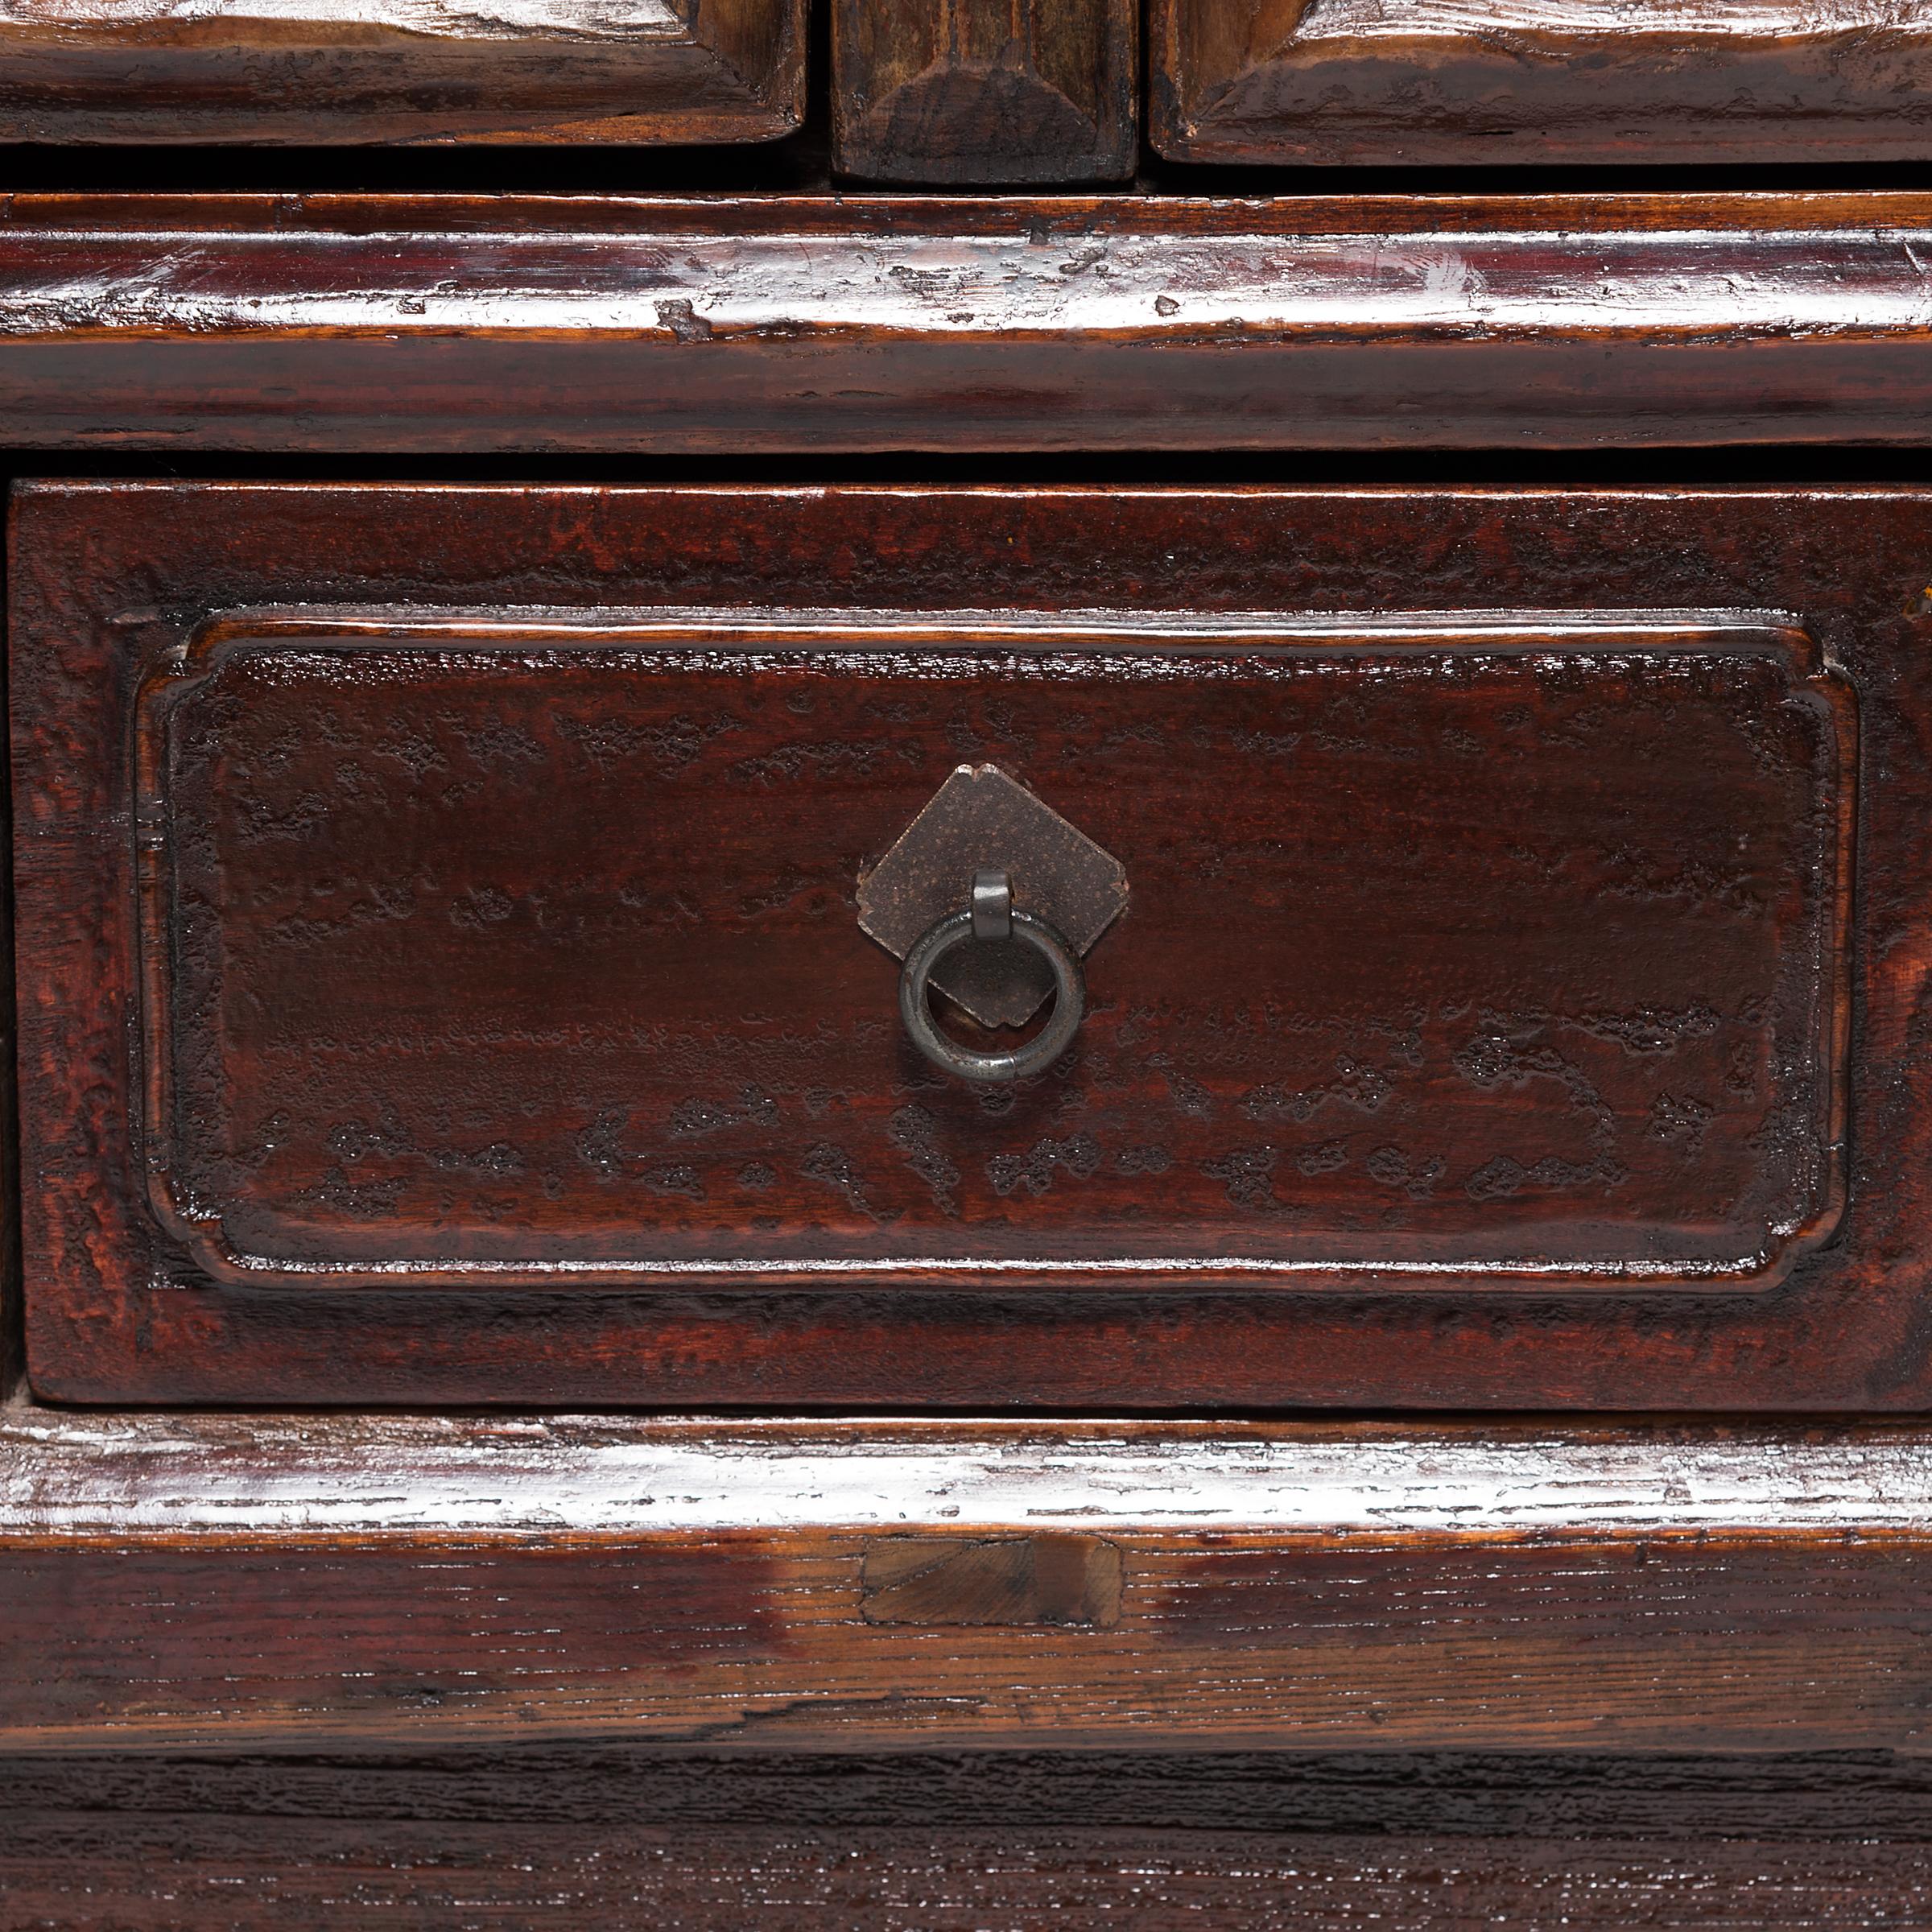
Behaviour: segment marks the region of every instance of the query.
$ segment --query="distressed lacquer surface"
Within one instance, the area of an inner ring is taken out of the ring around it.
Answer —
[[[1774,620],[1515,615],[1463,627],[1428,617],[1304,625],[1235,616],[1180,633],[1105,612],[1042,621],[800,613],[781,626],[675,619],[559,632],[500,613],[489,634],[369,621],[359,640],[288,619],[279,639],[237,621],[150,678],[142,705],[142,820],[156,846],[145,934],[156,1193],[201,1265],[237,1278],[622,1279],[629,1269],[837,1271],[853,1278],[956,1261],[1008,1275],[1282,1273],[1295,1279],[1758,1280],[1831,1224],[1847,695]],[[856,883],[958,758],[1001,762],[1122,860],[1130,904],[1088,966],[1089,1014],[1074,1049],[1043,1075],[990,1095],[927,1069],[897,1021],[895,964],[858,927]]]
[[[781,451],[1681,447],[1742,443],[1922,444],[1932,433],[1926,285],[1932,203],[1915,194],[1024,199],[14,196],[0,210],[0,433],[14,447],[345,452]]]
[[[8,1644],[0,1647],[0,1744],[22,1751],[421,1749],[641,1740],[770,1748],[1258,1747],[1343,1749],[1920,1751],[1928,1678],[1926,1444],[1913,1431],[1021,1422],[803,1423],[555,1418],[61,1416],[18,1410],[0,1422],[0,1556],[8,1582]]]
[[[1914,667],[1930,523],[1913,492],[1610,493],[39,485],[15,507],[10,585],[30,1374],[43,1394],[121,1400],[1861,1408],[1921,1404],[1922,1120],[1913,1022],[1931,819]],[[1009,764],[1127,864],[1131,910],[1093,953],[1092,1051],[1001,1115],[900,1064],[892,1013],[893,962],[857,929],[859,865],[907,824],[940,774],[980,750]],[[178,661],[185,740],[170,786],[130,766],[140,685]],[[1856,798],[1858,887],[1844,967],[1822,957],[1826,824]],[[678,685],[585,648],[583,634],[681,609]],[[182,891],[172,992],[143,983],[139,853]],[[348,645],[382,675],[345,710],[316,655],[312,612],[374,624]],[[1466,981],[1467,1012],[1435,1008],[1418,1043],[1381,1028],[1430,980]],[[170,1009],[184,1113],[143,1091],[144,1042]],[[1857,695],[1857,763],[1884,782],[1859,789],[1822,759]],[[460,634],[520,612],[483,654],[546,650],[487,678]],[[312,624],[208,671],[215,619],[227,636]],[[750,633],[796,613],[784,665],[749,671]],[[824,1017],[811,1082],[774,1007]],[[654,1059],[627,1032],[645,989],[665,1009]],[[1135,812],[1170,767],[1167,850]],[[863,675],[868,626],[897,642],[884,687]],[[946,654],[985,673],[894,685]],[[1813,1047],[1832,1005],[1856,1024],[1843,1050]],[[538,1260],[592,1265],[539,1278],[511,1241],[534,1231]],[[690,612],[729,613],[736,641],[697,638]],[[1206,1231],[1235,1271],[1196,1277]],[[1093,611],[1133,613],[1129,634],[1096,638]]]
[[[64,1413],[20,1403],[0,1414],[0,1536],[14,1546],[187,1544],[213,1538],[413,1543],[437,1538],[535,1539],[563,1530],[621,1542],[656,1536],[852,1530],[880,1540],[939,1525],[997,1536],[1087,1531],[1107,1540],[1172,1530],[1345,1540],[1373,1534],[1450,1540],[1460,1532],[1526,1544],[1569,1534],[1628,1541],[1666,1534],[1828,1538],[1838,1531],[1932,1541],[1932,1442],[1912,1426],[1643,1426],[1564,1422],[1282,1423],[752,1418],[530,1415]]]
[[[588,139],[639,142],[763,140],[790,133],[803,118],[804,6],[793,0],[491,0],[474,9],[440,0],[215,0],[188,7],[163,0],[0,0],[0,140],[78,142],[230,141],[262,144]]]
[[[1780,162],[1922,159],[1932,148],[1932,91],[1925,77],[1932,11],[1918,0],[1836,0],[1810,6],[1777,0],[1154,0],[1150,14],[1152,134],[1158,151],[1177,159],[1248,163]]]

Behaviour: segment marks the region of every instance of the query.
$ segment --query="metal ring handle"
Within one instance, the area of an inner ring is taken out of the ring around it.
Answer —
[[[899,981],[899,1005],[903,1024],[911,1041],[930,1062],[952,1075],[975,1084],[997,1084],[1015,1081],[1051,1066],[1069,1046],[1084,1016],[1084,977],[1077,957],[1063,936],[1043,920],[1016,909],[1009,912],[1011,935],[1040,952],[1050,965],[1055,984],[1055,1005],[1044,1027],[1034,1038],[1015,1048],[1001,1052],[978,1052],[956,1043],[940,1031],[931,1015],[929,1000],[931,976],[943,958],[976,938],[974,911],[970,908],[948,914],[928,928],[906,952]]]

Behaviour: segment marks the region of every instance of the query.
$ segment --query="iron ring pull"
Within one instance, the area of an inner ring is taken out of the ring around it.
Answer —
[[[899,982],[899,1009],[907,1034],[926,1059],[955,1076],[980,1085],[1011,1083],[1046,1069],[1067,1050],[1081,1023],[1085,1011],[1085,981],[1078,958],[1063,936],[1042,919],[1013,908],[1010,879],[1003,871],[982,870],[973,874],[967,907],[939,919],[917,939],[905,956]],[[965,943],[1010,939],[1021,939],[1046,959],[1055,981],[1055,1005],[1046,1024],[1034,1037],[1010,1051],[980,1052],[958,1044],[940,1032],[929,1005],[931,976],[943,959]]]

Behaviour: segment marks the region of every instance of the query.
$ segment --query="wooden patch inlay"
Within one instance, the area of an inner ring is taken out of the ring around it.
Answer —
[[[886,1538],[869,1546],[864,1558],[861,1612],[865,1621],[880,1624],[1113,1626],[1119,1620],[1124,1567],[1119,1546],[1101,1539],[1063,1534],[972,1540],[913,1536]]]

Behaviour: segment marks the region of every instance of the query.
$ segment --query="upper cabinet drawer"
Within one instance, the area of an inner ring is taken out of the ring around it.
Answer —
[[[44,1393],[81,1399],[1779,1406],[1919,1406],[1929,1393],[1914,1339],[1931,1289],[1913,1152],[1932,1125],[1913,1042],[1932,881],[1917,660],[1932,500],[1915,497],[374,489],[45,485],[17,505],[12,664],[30,1369]]]
[[[1630,7],[1534,0],[1150,0],[1151,139],[1169,159],[1229,163],[1518,165],[1540,163],[1731,163],[1923,159],[1932,153],[1932,14],[1924,6],[1863,0],[1824,10],[1773,0],[1653,0]]]
[[[0,142],[227,142],[285,144],[565,140],[657,143],[766,141],[793,132],[803,116],[806,0],[534,0],[496,14],[435,0],[220,0],[187,10],[163,0],[23,0],[0,6]]]

